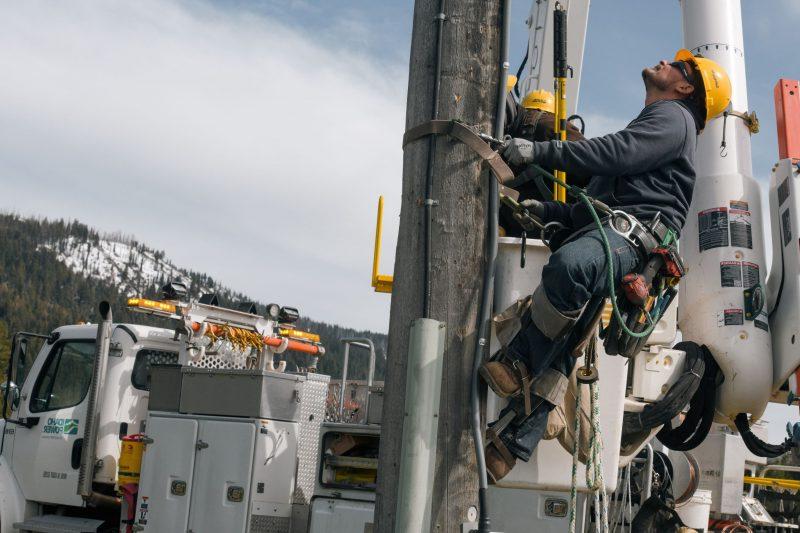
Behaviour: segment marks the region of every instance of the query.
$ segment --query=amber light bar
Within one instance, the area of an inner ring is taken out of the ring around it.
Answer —
[[[314,343],[320,343],[320,335],[295,329],[287,328],[279,328],[279,336],[286,337],[308,341]]]
[[[141,298],[135,297],[127,299],[127,306],[136,310],[165,313],[173,314],[177,314],[177,306],[174,304]]]

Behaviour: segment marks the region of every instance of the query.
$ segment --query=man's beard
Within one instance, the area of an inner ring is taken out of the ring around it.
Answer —
[[[655,72],[651,72],[651,70],[647,68],[644,68],[641,73],[645,88],[647,90],[654,88],[661,90],[663,90],[666,88],[661,86],[658,82],[655,77]]]

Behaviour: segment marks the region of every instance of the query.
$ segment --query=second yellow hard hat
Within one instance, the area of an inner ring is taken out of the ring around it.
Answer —
[[[522,100],[521,104],[524,109],[536,109],[552,113],[555,113],[555,99],[553,94],[548,91],[540,89],[528,93]]]

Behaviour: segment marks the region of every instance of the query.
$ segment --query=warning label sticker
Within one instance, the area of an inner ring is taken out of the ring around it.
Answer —
[[[791,241],[792,237],[792,233],[791,220],[790,216],[789,209],[785,209],[781,215],[781,225],[783,240],[783,245],[784,247]]]
[[[731,246],[752,249],[752,236],[751,215],[750,211],[734,208],[734,204],[742,204],[747,205],[746,202],[738,202],[730,201],[731,209],[729,210],[730,232],[730,242]]]
[[[755,286],[759,284],[760,280],[759,271],[759,266],[756,264],[748,262],[742,262],[743,280],[743,288],[750,288]]]
[[[729,242],[728,211],[727,207],[720,207],[702,211],[698,213],[699,240],[699,246],[700,252],[710,249],[728,246]]]
[[[763,311],[755,318],[754,322],[754,326],[765,331],[769,331],[768,320],[768,315]]]
[[[724,326],[737,325],[743,325],[744,321],[744,315],[742,309],[724,309]]]
[[[724,261],[720,263],[720,271],[721,287],[742,287],[742,274],[741,263],[737,261]]]

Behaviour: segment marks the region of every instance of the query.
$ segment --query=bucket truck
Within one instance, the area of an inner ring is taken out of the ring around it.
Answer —
[[[130,307],[172,323],[168,328],[114,323],[106,306],[100,324],[63,326],[46,335],[18,334],[3,391],[5,408],[0,449],[0,533],[19,531],[254,531],[363,533],[372,525],[379,430],[380,395],[368,402],[366,423],[325,422],[329,378],[312,371],[288,372],[274,357],[288,348],[316,357],[324,353],[317,337],[292,327],[297,310],[270,305],[265,315],[222,307],[212,300],[188,302],[174,286],[159,300],[132,298]],[[747,100],[740,0],[681,0],[685,47],[725,66],[733,83],[733,102],[725,116],[712,120],[698,139],[696,190],[680,247],[687,269],[677,304],[661,320],[642,352],[629,359],[599,352],[603,480],[609,493],[631,481],[631,465],[644,472],[641,498],[658,492],[656,458],[669,457],[674,465],[673,487],[687,525],[706,528],[709,514],[730,515],[741,512],[744,467],[764,460],[748,454],[741,433],[754,431],[770,399],[787,381],[793,395],[800,395],[800,310],[800,193],[796,184],[800,174],[800,94],[795,81],[781,80],[776,89],[781,160],[772,169],[769,197],[773,261],[769,277],[762,231],[766,221],[752,167],[749,137],[758,127]],[[588,530],[593,515],[590,494],[581,487],[576,509],[570,507],[572,451],[558,439],[542,441],[529,462],[520,464],[488,493],[495,531],[565,531],[570,511],[577,513],[579,530]],[[716,424],[692,456],[661,450],[653,439],[660,426],[630,435],[623,431],[625,416],[662,401],[684,372],[690,353],[675,342],[679,331],[683,340],[706,346],[724,378],[711,386]],[[498,312],[532,292],[550,251],[542,241],[501,237],[493,305]],[[519,84],[524,92],[552,86],[552,0],[536,0],[530,12],[528,61]],[[567,83],[567,115],[576,112],[589,0],[564,1],[570,30],[567,54],[574,75]],[[504,401],[489,393],[484,419],[494,420]],[[383,292],[390,292],[392,279],[373,270],[373,284]],[[365,339],[349,339],[348,345],[368,350],[374,361],[374,347]],[[463,531],[472,530],[476,516],[466,516]],[[29,347],[36,338],[43,344],[36,356]],[[345,395],[340,388],[338,413],[344,412]],[[525,267],[520,266],[520,249],[525,248]]]

